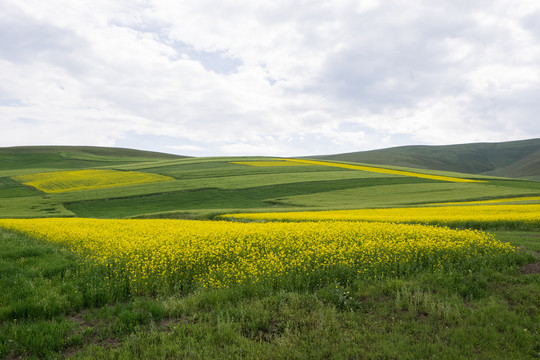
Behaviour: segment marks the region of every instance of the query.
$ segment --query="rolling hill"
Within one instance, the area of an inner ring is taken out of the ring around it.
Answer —
[[[404,146],[368,151],[332,155],[312,156],[311,158],[340,161],[410,167],[424,169],[450,171],[473,174],[478,174],[517,178],[540,179],[540,139],[525,140],[495,143],[478,143],[438,146]]]
[[[449,359],[528,359],[540,356],[538,299],[540,292],[538,272],[540,181],[493,176],[496,172],[532,175],[538,164],[536,140],[514,144],[474,144],[436,149],[421,147],[423,158],[412,146],[409,152],[390,149],[378,154],[371,166],[345,159],[329,160],[258,157],[212,157],[194,158],[126,149],[82,147],[34,147],[0,148],[0,289],[0,358],[154,359],[158,358],[285,359],[369,358],[400,359],[438,358]],[[474,215],[444,227],[429,225],[425,217],[446,207]],[[320,209],[319,216],[329,222],[265,222],[262,212],[276,212],[289,217],[294,210],[313,218]],[[481,216],[492,210],[510,215],[504,226]],[[409,220],[397,217],[415,213],[423,218],[416,224],[398,224]],[[383,222],[360,222],[350,213],[370,217]],[[401,154],[399,166],[384,164]],[[489,232],[453,229],[474,226]],[[527,212],[533,216],[511,218]],[[245,216],[259,219],[249,224]],[[508,207],[499,204],[528,204]]]
[[[391,156],[375,157],[380,163],[372,167],[352,163],[290,159],[278,160],[268,157],[211,157],[193,158],[135,150],[92,147],[20,147],[0,149],[0,217],[37,217],[68,216],[108,218],[143,217],[206,217],[226,212],[349,209],[405,206],[443,202],[480,201],[495,199],[509,199],[540,196],[540,182],[522,179],[513,180],[494,176],[428,169],[445,169],[443,158],[454,156],[454,169],[463,170],[458,159],[471,159],[474,147],[483,148],[486,144],[472,144],[456,148],[445,155],[443,146],[437,159],[425,155],[423,164],[416,152],[411,150],[408,162],[418,162],[417,168],[383,165]],[[534,147],[539,141],[528,141],[512,146],[503,143],[497,152],[476,151],[475,169],[483,166],[483,174],[513,167],[525,171],[534,160]],[[491,160],[484,165],[481,157],[489,155]],[[395,151],[387,148],[388,155]]]
[[[136,162],[174,159],[185,158],[185,156],[181,156],[163,153],[121,148],[100,147],[86,146],[21,146],[19,147],[8,147],[0,148],[0,172],[8,170],[16,170],[36,168],[47,169],[74,169],[95,167],[107,165],[131,163]]]

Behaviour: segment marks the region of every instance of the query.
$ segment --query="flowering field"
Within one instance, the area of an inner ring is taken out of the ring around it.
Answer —
[[[351,221],[381,221],[407,223],[418,223],[444,225],[454,225],[478,227],[516,227],[535,228],[540,227],[540,204],[531,204],[529,205],[494,205],[460,206],[420,207],[345,210],[323,211],[289,212],[257,213],[243,213],[222,215],[226,217],[230,217],[248,219],[290,221],[326,221],[330,220]]]
[[[26,185],[30,186],[47,193],[58,193],[72,191],[98,189],[158,182],[175,180],[172,177],[149,173],[129,171],[91,169],[86,170],[58,171],[15,176],[14,179]]]
[[[299,164],[328,166],[348,169],[387,174],[424,178],[434,180],[453,182],[484,182],[481,180],[477,180],[462,178],[429,174],[384,168],[361,165],[357,165],[324,161],[311,160],[289,159],[283,159],[283,160]]]
[[[134,293],[151,293],[166,290],[186,291],[194,287],[225,287],[237,283],[268,281],[274,284],[287,284],[291,286],[315,286],[332,281],[348,282],[357,278],[375,279],[381,277],[459,267],[478,258],[489,261],[503,257],[515,251],[510,245],[498,242],[490,234],[469,230],[453,230],[431,226],[337,221],[289,223],[242,223],[184,220],[107,220],[72,218],[54,218],[50,219],[0,219],[0,227],[68,246],[91,263],[104,266],[111,286],[121,286]]]

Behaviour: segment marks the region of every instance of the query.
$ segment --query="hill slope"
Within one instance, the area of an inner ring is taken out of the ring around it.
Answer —
[[[465,173],[491,175],[519,178],[540,178],[540,138],[527,140],[496,143],[477,143],[441,146],[403,146],[377,150],[340,154],[332,155],[314,156],[311,158],[374,164],[379,164],[410,167],[425,169],[451,171]]]
[[[117,164],[122,164],[134,162],[177,159],[186,158],[181,156],[163,153],[120,148],[81,146],[22,146],[20,147],[8,147],[0,148],[0,171],[22,169],[38,168],[45,169],[78,169]]]
[[[403,168],[398,171],[386,168],[383,164],[377,167],[353,166],[312,161],[280,161],[267,157],[219,157],[193,158],[124,149],[77,147],[0,148],[0,217],[36,217],[67,216],[115,218],[148,216],[171,217],[205,216],[225,212],[344,209],[396,206],[463,201],[524,197],[540,197],[540,182],[521,180],[511,180],[467,174]],[[139,178],[162,178],[168,180],[139,183],[117,180],[127,175]],[[518,162],[507,162],[516,167],[526,167],[535,159],[524,157]],[[46,187],[40,186],[34,180],[44,177],[49,180]],[[103,171],[109,174],[103,180],[90,175]]]

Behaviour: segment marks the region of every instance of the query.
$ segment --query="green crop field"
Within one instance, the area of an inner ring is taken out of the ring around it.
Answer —
[[[536,141],[428,149],[420,147],[364,153],[344,154],[298,162],[261,156],[193,158],[127,149],[84,147],[0,147],[0,306],[0,358],[151,359],[171,358],[210,359],[540,359],[540,227],[534,204],[540,204],[540,183],[537,179]],[[398,208],[404,214],[420,207],[471,207],[484,204],[530,206],[528,222],[513,219],[510,227],[501,221],[496,229],[486,220],[480,231],[424,225],[401,225],[398,217],[387,223],[340,222],[329,217],[321,223],[288,219],[274,224],[257,218],[256,213],[316,212],[361,209]],[[26,179],[52,178],[43,189]],[[254,221],[234,215],[247,212]],[[138,183],[133,176],[151,180]]]
[[[82,150],[50,149],[38,148],[34,154],[27,148],[1,151],[0,180],[0,217],[73,216],[115,218],[151,215],[155,216],[176,211],[183,214],[190,213],[194,216],[216,212],[269,208],[279,211],[300,208],[308,210],[382,207],[424,204],[449,201],[469,201],[540,194],[540,187],[536,181],[515,180],[457,173],[389,166],[388,169],[431,175],[480,180],[474,183],[461,183],[328,166],[303,164],[282,166],[249,166],[252,161],[275,163],[276,159],[259,157],[203,158],[181,158],[171,159],[171,156],[123,151],[116,154],[110,150],[86,152]],[[142,184],[126,184],[109,188],[81,189],[59,193],[44,193],[17,180],[56,172],[57,170],[105,169],[109,171],[132,171],[165,176],[171,181]]]

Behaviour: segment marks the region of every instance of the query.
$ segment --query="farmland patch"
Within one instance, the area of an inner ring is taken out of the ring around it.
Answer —
[[[378,221],[406,223],[417,223],[475,228],[536,229],[540,228],[540,204],[533,204],[529,205],[482,205],[460,206],[420,207],[373,209],[298,212],[252,213],[225,215],[223,217],[234,217],[247,219],[287,221],[320,221],[335,220],[358,221]]]
[[[281,197],[285,198],[294,195],[315,193],[355,187],[374,187],[382,184],[425,183],[430,181],[425,179],[390,177],[388,178],[348,179],[292,183],[253,187],[240,189],[206,188],[190,190],[121,198],[112,198],[105,200],[95,200],[72,202],[68,202],[64,205],[79,216],[88,217],[117,217],[178,210],[201,209],[232,209],[261,208],[279,205],[284,206],[280,201]]]
[[[14,179],[24,184],[35,188],[46,193],[57,193],[73,191],[88,190],[151,183],[175,180],[173,178],[160,175],[147,173],[127,171],[89,169],[87,170],[57,171],[15,176]]]
[[[248,161],[234,162],[230,162],[233,164],[237,164],[251,166],[259,167],[276,166],[308,166],[312,164],[310,164],[290,162],[282,160],[278,160],[272,161],[273,160],[269,160],[267,161]]]
[[[107,268],[109,286],[122,288],[131,293],[145,294],[173,290],[188,291],[200,287],[227,287],[235,284],[267,282],[280,287],[309,289],[333,282],[347,284],[356,279],[377,279],[382,277],[406,275],[420,271],[443,271],[450,268],[470,269],[490,263],[506,262],[517,249],[510,245],[497,241],[492,235],[472,230],[453,230],[431,226],[357,222],[247,223],[182,220],[132,220],[68,219],[52,219],[0,220],[0,227],[56,243],[67,245],[71,250],[84,256],[90,263]]]
[[[283,160],[299,163],[325,166],[342,168],[356,170],[396,175],[417,177],[422,178],[444,181],[453,182],[482,182],[484,181],[471,179],[429,174],[423,173],[398,170],[380,167],[376,167],[361,165],[357,165],[324,161],[307,160],[293,159],[285,159]]]
[[[20,197],[36,195],[37,191],[22,185],[16,181],[9,177],[0,177],[0,198],[5,198]]]

